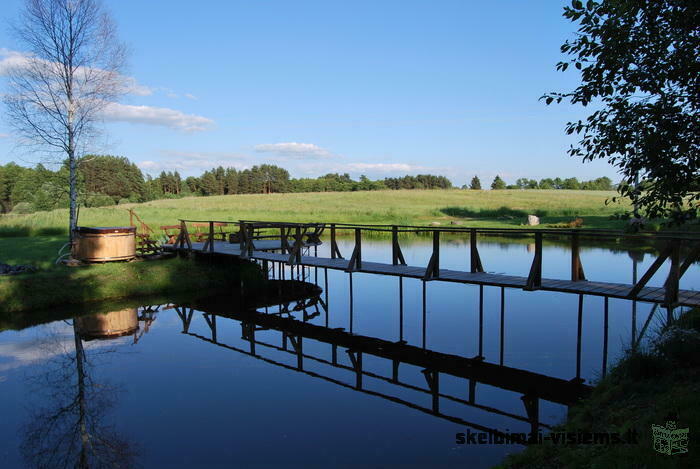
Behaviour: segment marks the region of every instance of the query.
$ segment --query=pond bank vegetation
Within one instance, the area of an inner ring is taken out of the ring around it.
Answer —
[[[700,309],[684,312],[677,320],[666,323],[646,347],[628,351],[607,376],[600,380],[589,397],[571,408],[566,422],[554,428],[552,432],[618,432],[623,435],[630,429],[637,433],[637,444],[604,445],[600,444],[554,444],[545,440],[545,444],[530,446],[520,453],[511,455],[498,467],[503,469],[538,468],[543,469],[607,467],[654,468],[700,467],[700,452],[695,444],[700,423]],[[676,422],[677,428],[690,428],[689,452],[682,454],[668,455],[657,452],[653,446],[652,425],[665,426],[668,421]]]

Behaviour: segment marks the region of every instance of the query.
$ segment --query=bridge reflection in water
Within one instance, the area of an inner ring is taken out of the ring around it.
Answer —
[[[481,355],[471,358],[449,354],[411,345],[402,340],[394,342],[378,338],[354,334],[342,328],[328,328],[328,308],[319,288],[315,294],[299,299],[287,299],[276,305],[244,305],[230,306],[232,302],[217,298],[184,304],[174,307],[182,322],[182,333],[226,349],[254,357],[265,362],[412,408],[476,430],[499,433],[499,430],[440,411],[441,400],[448,401],[528,423],[532,432],[552,427],[540,420],[540,400],[569,406],[591,391],[579,377],[567,380],[488,362]],[[477,388],[479,383],[509,391],[522,401],[524,413],[517,414],[479,403]],[[397,396],[369,389],[362,383],[366,377],[431,396],[432,404],[426,407]],[[247,344],[246,348],[229,344],[219,339],[217,331],[221,321],[233,321],[240,325],[242,338]],[[440,389],[440,378],[444,375],[466,379],[465,396],[459,396],[443,393]],[[420,367],[426,386],[417,386],[401,379],[401,364]],[[386,359],[387,374],[382,374],[370,371],[363,366],[363,355]],[[281,362],[267,356],[264,350],[271,350],[289,354],[296,358],[296,366]],[[312,354],[305,351],[305,344],[310,341],[330,345],[327,354]],[[277,332],[276,343],[262,341],[257,337],[260,331]],[[333,368],[350,372],[347,381],[331,376]],[[315,363],[314,368],[327,369],[328,373],[308,370],[304,364],[310,361]],[[325,327],[308,322],[324,314]],[[339,361],[339,354],[347,355],[350,365],[344,364]],[[271,284],[281,286],[290,282],[271,280]],[[192,329],[203,330],[207,333],[195,333]],[[194,322],[200,322],[197,328],[193,328]]]

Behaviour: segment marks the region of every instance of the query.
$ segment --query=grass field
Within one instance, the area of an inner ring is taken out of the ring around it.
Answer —
[[[611,215],[626,211],[628,204],[605,204],[616,192],[548,190],[512,190],[490,191],[452,190],[409,190],[403,191],[389,191],[329,193],[266,194],[197,197],[153,201],[146,203],[80,210],[80,224],[88,226],[112,226],[129,224],[129,217],[126,208],[134,208],[139,216],[152,227],[175,224],[179,218],[189,219],[234,221],[239,219],[274,221],[425,225],[436,222],[443,224],[458,222],[466,226],[485,227],[518,226],[524,222],[529,213],[542,216],[542,226],[570,221],[578,216],[584,218],[584,228],[620,228],[625,222],[609,219]],[[7,215],[0,217],[0,236],[65,235],[68,217],[66,209],[25,215]]]

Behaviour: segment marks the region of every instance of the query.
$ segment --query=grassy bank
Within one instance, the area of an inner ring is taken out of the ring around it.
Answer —
[[[241,276],[252,279],[259,274],[256,267],[243,263],[244,268],[232,268],[230,263],[195,262],[178,258],[148,261],[72,267],[54,264],[58,250],[66,239],[59,237],[35,237],[31,238],[0,238],[0,250],[4,262],[14,264],[31,264],[41,269],[37,273],[0,277],[0,315],[7,319],[12,313],[29,310],[38,310],[60,305],[85,304],[97,301],[165,295],[184,294],[229,289],[240,281]]]
[[[125,208],[134,208],[144,221],[154,227],[175,224],[179,218],[192,219],[293,221],[298,222],[309,221],[384,224],[425,225],[436,222],[443,224],[457,222],[476,227],[511,227],[523,224],[528,214],[535,214],[542,217],[543,226],[571,221],[577,216],[584,217],[584,228],[619,228],[625,226],[625,222],[608,218],[626,210],[628,205],[612,204],[606,205],[606,200],[614,196],[615,192],[550,190],[512,190],[490,191],[452,190],[406,190],[400,191],[344,192],[284,194],[260,194],[202,197],[153,201],[147,203],[80,210],[80,223],[89,226],[111,226],[128,224],[129,218]],[[0,236],[24,236],[64,234],[68,218],[66,209],[25,215],[7,215],[0,217]]]
[[[571,409],[567,422],[553,430],[568,432],[618,432],[622,435],[631,429],[638,433],[638,443],[623,445],[559,445],[547,444],[528,447],[524,452],[511,456],[499,467],[512,469],[529,468],[557,469],[562,468],[657,468],[700,467],[700,452],[697,446],[697,433],[700,428],[700,310],[694,310],[682,316],[673,328],[667,328],[659,334],[655,344],[642,351],[629,352],[595,388],[590,397]],[[651,424],[664,426],[669,419],[675,421],[678,428],[690,428],[689,452],[670,456],[654,451]]]

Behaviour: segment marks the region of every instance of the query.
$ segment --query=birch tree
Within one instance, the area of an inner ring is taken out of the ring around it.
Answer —
[[[4,97],[9,124],[23,144],[37,145],[37,150],[47,152],[60,161],[65,161],[69,169],[69,231],[72,240],[77,221],[77,169],[79,158],[96,135],[101,111],[127,89],[121,72],[125,59],[125,47],[118,41],[114,22],[98,0],[26,0],[20,20],[14,28],[15,35],[23,48],[24,58],[8,71],[9,91]]]

